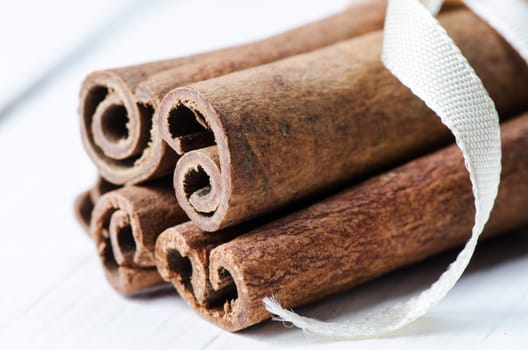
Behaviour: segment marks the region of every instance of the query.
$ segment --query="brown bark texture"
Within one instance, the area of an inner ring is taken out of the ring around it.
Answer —
[[[136,184],[152,178],[168,175],[173,169],[178,155],[168,149],[161,139],[157,125],[153,120],[158,104],[165,93],[178,86],[215,77],[238,70],[266,63],[319,48],[358,35],[382,28],[384,20],[386,0],[370,0],[355,4],[337,14],[300,27],[267,39],[248,44],[191,56],[116,69],[95,72],[86,78],[81,87],[79,112],[81,119],[81,134],[85,148],[102,176],[109,181],[116,184]]]
[[[215,231],[261,215],[316,193],[324,192],[378,172],[448,143],[452,140],[451,133],[428,107],[385,68],[380,60],[383,32],[371,33],[305,54],[175,89],[166,96],[160,106],[160,129],[165,141],[182,156],[177,163],[174,175],[174,186],[179,203],[193,221],[204,231]],[[440,15],[440,21],[482,80],[502,117],[521,112],[528,106],[528,66],[508,44],[490,27],[469,10],[459,9]]]
[[[125,295],[137,293],[164,284],[156,269],[154,258],[154,248],[156,239],[161,232],[167,228],[189,220],[177,203],[172,192],[170,183],[166,181],[158,181],[145,186],[128,186],[106,193],[98,199],[92,212],[90,226],[90,233],[95,242],[100,259],[107,278],[114,289],[120,293]]]
[[[173,283],[186,301],[205,318],[224,329],[231,331],[241,330],[271,317],[262,304],[262,297],[277,296],[283,307],[296,307],[348,289],[358,284],[403,266],[420,261],[432,255],[461,244],[469,237],[474,220],[474,206],[471,186],[461,153],[457,146],[453,145],[377,176],[312,205],[236,237],[202,232],[192,222],[168,229],[159,236],[156,245],[156,262],[162,278]],[[528,224],[526,209],[528,203],[528,112],[502,125],[503,159],[502,177],[497,199],[484,233],[484,237],[508,232]]]

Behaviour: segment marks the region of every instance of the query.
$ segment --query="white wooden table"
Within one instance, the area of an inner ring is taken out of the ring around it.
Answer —
[[[299,330],[285,327],[279,322],[267,322],[236,334],[227,333],[201,319],[171,290],[151,296],[128,299],[116,295],[106,283],[93,246],[74,220],[72,206],[73,197],[92,183],[96,173],[81,146],[76,110],[80,81],[92,70],[181,55],[257,39],[339,10],[348,0],[248,2],[240,0],[118,1],[93,0],[85,3],[56,0],[39,1],[0,2],[0,209],[1,237],[0,260],[0,349],[81,349],[104,348],[151,349],[211,349],[310,348],[399,349],[418,348],[439,349],[526,349],[528,344],[528,231],[482,244],[468,271],[447,298],[424,318],[402,331],[400,336],[375,340],[334,342],[306,337]],[[370,308],[416,293],[434,280],[453,258],[451,253],[392,274],[332,299],[298,310],[312,316],[332,320],[349,318]]]

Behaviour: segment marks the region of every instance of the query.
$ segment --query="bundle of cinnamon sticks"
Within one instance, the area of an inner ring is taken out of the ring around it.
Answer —
[[[109,283],[120,294],[130,295],[171,283],[190,306],[208,320],[229,331],[241,330],[270,317],[261,300],[267,296],[277,296],[284,307],[295,307],[341,292],[372,278],[463,243],[470,233],[474,212],[471,186],[462,158],[449,132],[432,111],[385,69],[380,60],[385,0],[365,0],[335,15],[258,42],[197,55],[92,73],[82,84],[79,110],[83,143],[101,176],[92,188],[78,197],[75,206],[78,219],[93,240]],[[503,164],[501,188],[484,237],[502,234],[528,224],[524,209],[528,204],[528,66],[498,34],[474,14],[459,5],[449,5],[438,18],[479,75],[502,117]]]

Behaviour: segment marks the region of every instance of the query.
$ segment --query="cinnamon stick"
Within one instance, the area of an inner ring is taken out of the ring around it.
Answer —
[[[164,139],[174,150],[183,155],[178,161],[174,174],[174,186],[179,203],[192,220],[204,231],[213,231],[242,222],[319,192],[324,192],[358,178],[372,174],[446,144],[451,140],[451,134],[430,109],[394,77],[381,63],[382,31],[368,34],[305,54],[175,89],[165,97],[160,107],[159,126]],[[512,115],[528,106],[528,67],[522,58],[489,26],[468,10],[454,10],[440,16],[440,21],[481,78],[502,116]],[[202,134],[209,134],[210,144],[204,144]]]
[[[280,59],[286,57],[305,52],[374,30],[379,29],[383,26],[386,0],[371,0],[358,3],[337,14],[292,30],[268,39],[244,45],[186,57],[134,66],[96,72],[88,76],[83,83],[80,96],[81,133],[85,148],[103,177],[115,184],[132,184],[168,174],[172,171],[177,157],[160,139],[157,124],[151,121],[162,96],[175,87]]]
[[[203,316],[223,329],[235,332],[271,317],[262,304],[262,297],[276,295],[284,307],[293,307],[305,304],[348,289],[360,283],[402,266],[417,262],[439,252],[461,244],[469,237],[473,223],[474,207],[471,186],[461,153],[457,147],[452,146],[412,161],[400,167],[382,174],[299,211],[248,232],[223,244],[221,235],[200,232],[196,226],[188,224],[169,229],[160,235],[156,244],[156,262],[162,276],[168,281],[172,281],[188,303]],[[498,196],[483,237],[504,233],[528,224],[526,209],[528,203],[528,112],[502,125],[503,159],[502,178]],[[208,298],[201,298],[197,285],[204,285],[213,289]],[[209,280],[194,282],[195,274],[202,280],[207,273],[199,269],[209,269]],[[187,264],[173,262],[187,259]]]
[[[95,242],[107,278],[114,289],[122,294],[129,294],[141,292],[149,288],[164,284],[155,268],[154,253],[154,247],[156,238],[164,229],[188,220],[186,216],[177,203],[167,181],[159,181],[151,184],[147,187],[137,186],[124,187],[107,193],[98,199],[92,213],[90,228],[91,235]]]

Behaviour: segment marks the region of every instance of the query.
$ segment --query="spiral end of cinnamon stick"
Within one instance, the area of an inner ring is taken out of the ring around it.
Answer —
[[[119,293],[126,296],[130,296],[161,287],[164,283],[155,268],[137,268],[125,266],[120,266],[115,260],[110,248],[111,244],[109,240],[99,240],[98,248],[106,278],[113,289]]]
[[[174,189],[179,203],[190,218],[204,231],[216,231],[228,225],[225,217],[230,196],[231,188],[228,145],[224,130],[217,112],[208,100],[197,91],[190,88],[178,88],[167,94],[161,103],[158,124],[162,139],[181,157],[178,161],[174,174]]]
[[[110,182],[121,185],[137,183],[156,176],[160,171],[159,167],[165,154],[163,145],[158,135],[157,128],[153,124],[153,117],[155,106],[154,99],[138,99],[123,80],[117,74],[107,71],[101,71],[89,75],[83,83],[81,90],[79,112],[81,119],[81,135],[86,151],[94,162],[102,176]]]
[[[157,238],[155,252],[156,264],[162,278],[166,281],[172,283],[186,301],[191,305],[195,303],[202,305],[213,303],[231,293],[234,287],[232,279],[225,278],[220,288],[213,289],[209,281],[209,252],[218,245],[230,239],[231,235],[220,236],[206,234],[190,221],[167,229]]]
[[[100,258],[110,283],[118,292],[126,294],[140,291],[145,288],[160,284],[162,280],[156,271],[154,257],[154,246],[157,236],[167,227],[186,220],[186,216],[174,200],[174,196],[165,182],[160,182],[147,188],[136,186],[126,187],[104,194],[97,202],[93,211],[91,221],[91,234],[97,245]],[[140,277],[135,278],[135,274]]]
[[[210,255],[210,261],[209,279],[211,284],[214,289],[221,287],[226,279],[232,279],[236,288],[234,293],[215,305],[208,308],[206,317],[221,328],[231,332],[235,332],[249,327],[270,317],[269,313],[262,307],[255,307],[255,297],[248,292],[249,289],[243,276],[243,272],[239,270],[240,265],[233,261],[229,261],[229,257],[221,257],[213,250]]]
[[[143,267],[153,267],[153,255],[149,250],[150,234],[143,231],[141,222],[138,222],[134,216],[134,203],[127,198],[125,191],[118,190],[105,194],[100,198],[95,207],[92,216],[92,225],[91,229],[92,237],[97,241],[107,236],[111,245],[109,248],[116,263],[120,265]]]
[[[162,285],[163,281],[155,268],[146,268],[120,265],[117,261],[113,250],[115,245],[112,241],[112,237],[107,229],[101,229],[95,239],[97,249],[107,279],[112,288],[122,295],[131,295],[143,292]]]
[[[241,293],[235,280],[229,271],[222,267],[214,275],[214,283],[211,278],[213,272],[210,268],[209,256],[212,250],[222,244],[234,238],[236,234],[231,232],[225,232],[221,235],[216,235],[205,233],[194,224],[190,222],[166,230],[159,237],[156,243],[156,261],[159,272],[163,279],[172,283],[186,302],[203,317],[224,329],[230,331],[236,331],[249,327],[247,316],[248,315],[246,290],[243,284]]]

